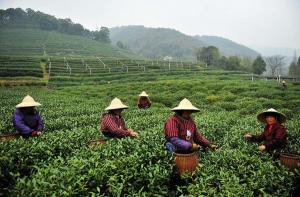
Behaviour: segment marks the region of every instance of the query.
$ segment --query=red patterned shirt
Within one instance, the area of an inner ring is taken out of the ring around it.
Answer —
[[[120,138],[128,136],[130,136],[130,132],[126,128],[124,119],[122,117],[111,112],[109,112],[102,115],[101,124],[101,130],[104,135],[110,137],[115,137]]]
[[[185,119],[176,114],[172,116],[165,122],[165,125],[164,130],[166,139],[169,141],[170,138],[174,137],[178,137],[191,143],[196,143],[205,147],[209,146],[210,142],[203,136],[199,133],[196,127],[196,125],[192,118],[188,119]]]

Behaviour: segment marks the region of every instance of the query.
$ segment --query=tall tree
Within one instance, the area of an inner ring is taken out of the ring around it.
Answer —
[[[252,65],[253,74],[254,73],[259,75],[262,74],[265,70],[266,72],[266,64],[262,57],[260,56],[258,56],[254,61]]]
[[[271,75],[274,76],[281,74],[282,66],[284,65],[285,61],[285,57],[280,55],[275,55],[277,56],[270,56],[265,58],[266,63],[269,67],[271,72]]]
[[[300,76],[300,55],[297,61],[297,57],[293,59],[295,60],[290,64],[289,71],[289,75],[293,77],[299,78]]]
[[[228,62],[229,64],[228,59],[226,56],[221,56],[223,57],[219,58],[217,65],[217,67],[224,69],[226,69],[228,66]]]
[[[217,47],[213,46],[207,46],[209,47],[204,47],[200,49],[196,52],[197,61],[201,61],[203,62],[208,66],[215,64],[220,57],[219,49]]]
[[[241,59],[237,56],[230,56],[228,59],[228,63],[226,68],[224,69],[229,70],[240,70],[241,68]]]
[[[102,27],[101,26],[100,31],[95,31],[94,34],[94,39],[98,41],[109,43],[111,42],[109,34],[109,29],[106,27]]]

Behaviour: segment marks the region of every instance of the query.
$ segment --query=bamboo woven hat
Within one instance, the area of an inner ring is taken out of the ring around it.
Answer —
[[[257,115],[257,119],[260,121],[265,123],[266,121],[266,116],[269,115],[274,115],[278,118],[278,122],[280,123],[284,123],[286,120],[286,116],[282,113],[281,113],[276,110],[272,108],[268,109],[268,110],[261,113]]]
[[[16,108],[29,107],[31,107],[40,106],[41,104],[35,101],[31,96],[28,95],[24,97],[22,101],[22,102],[17,105],[16,104]]]
[[[191,111],[195,111],[195,112],[199,111],[199,109],[192,105],[192,104],[188,99],[184,98],[179,104],[178,106],[172,109],[172,111],[186,110]]]
[[[124,105],[120,99],[116,98],[114,98],[111,102],[109,106],[105,109],[106,111],[118,109],[124,109],[128,108],[128,106]]]
[[[149,97],[149,96],[145,91],[141,91],[143,92],[138,95],[141,97]]]

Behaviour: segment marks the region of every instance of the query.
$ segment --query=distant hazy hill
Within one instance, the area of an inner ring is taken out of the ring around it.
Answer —
[[[224,38],[215,36],[194,36],[198,39],[207,45],[211,45],[215,46],[226,56],[234,55],[241,56],[245,56],[256,57],[258,54],[259,53],[247,47]]]
[[[195,49],[205,46],[213,45],[219,48],[221,53],[224,55],[254,56],[258,55],[258,53],[242,45],[233,42],[227,39],[222,38],[213,36],[189,36],[175,30],[166,28],[147,28],[143,26],[123,26],[121,27],[115,27],[110,29],[110,37],[113,43],[120,41],[125,45],[126,45],[134,52],[140,55],[147,57],[154,58],[168,56],[176,57],[186,59],[194,58]]]
[[[122,27],[116,27],[110,29],[110,37],[113,43],[120,41],[124,44],[128,46],[134,52],[140,55],[151,58],[155,58],[160,57],[169,56],[181,58],[193,58],[195,49],[200,46],[204,46],[204,43],[195,38],[186,35],[178,31],[172,29],[162,28],[147,28],[143,26],[124,26]]]
[[[67,55],[76,56],[89,56],[94,55],[103,56],[126,57],[135,56],[127,51],[110,45],[92,40],[85,37],[65,34],[53,31],[46,31],[38,29],[18,28],[0,28],[0,54],[3,55],[37,55],[35,56],[43,55],[45,49],[46,54],[52,55],[63,56]]]

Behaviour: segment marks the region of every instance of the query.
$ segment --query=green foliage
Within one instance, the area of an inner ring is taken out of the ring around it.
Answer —
[[[249,48],[244,46],[225,38],[216,36],[208,36],[205,35],[201,36],[194,36],[198,39],[204,43],[206,43],[206,46],[210,46],[209,45],[217,47],[221,53],[225,56],[230,56],[235,55],[245,57],[255,57],[259,54],[257,52]]]
[[[49,57],[56,56],[64,56],[71,57],[78,56],[80,57],[99,56],[117,57],[122,58],[129,57],[133,57],[133,54],[127,50],[119,49],[121,48],[112,47],[110,44],[98,42],[94,40],[80,36],[63,34],[53,31],[45,31],[38,29],[14,28],[0,28],[0,52],[1,56],[7,55],[12,56],[22,56],[25,58],[35,56],[39,58],[44,55],[44,51]]]
[[[173,29],[165,28],[149,28],[142,26],[123,26],[121,27],[115,27],[110,29],[110,33],[112,42],[116,43],[120,41],[131,49],[132,51],[141,56],[149,58],[162,58],[166,56],[171,56],[175,59],[178,58],[188,60],[195,59],[195,50],[201,47],[214,46],[218,48],[220,53],[226,56],[232,56],[232,55],[256,57],[259,54],[253,50],[234,42],[224,38],[213,36],[192,36],[186,35],[180,32]]]
[[[261,74],[265,71],[266,71],[266,64],[262,57],[260,56],[258,56],[254,61],[252,65],[253,73],[260,75]]]
[[[109,30],[107,27],[102,27],[101,26],[100,31],[97,31],[93,32],[94,38],[97,42],[98,41],[106,43],[110,43]]]
[[[211,71],[190,75],[156,75],[153,81],[143,81],[141,77],[135,82],[136,75],[126,76],[126,80],[120,80],[107,84],[83,86],[53,86],[53,88],[11,87],[0,87],[0,100],[2,104],[0,124],[0,134],[12,132],[11,115],[18,103],[28,94],[43,105],[38,108],[46,123],[46,129],[42,136],[26,140],[22,139],[4,142],[0,141],[0,193],[4,196],[181,196],[289,196],[294,189],[293,184],[298,174],[290,172],[280,164],[278,160],[274,160],[267,154],[258,152],[256,143],[247,143],[242,136],[249,132],[257,134],[262,130],[263,125],[256,120],[256,114],[268,108],[273,107],[287,114],[288,120],[285,125],[288,129],[289,139],[289,150],[294,153],[299,153],[300,141],[300,112],[299,87],[291,84],[285,93],[278,87],[276,82],[262,80],[253,82],[245,74],[219,71]],[[163,149],[164,138],[163,129],[165,120],[173,113],[170,109],[178,104],[183,97],[189,98],[195,106],[199,107],[200,112],[193,114],[198,130],[213,143],[221,147],[219,152],[199,152],[200,165],[198,170],[190,176],[183,177],[180,182],[176,183],[173,175],[174,163],[172,154]],[[122,113],[128,126],[141,134],[139,139],[130,138],[109,140],[104,145],[89,146],[88,141],[104,137],[99,131],[99,119],[105,108],[116,95],[130,108]],[[147,91],[153,103],[150,109],[141,110],[136,107],[137,95],[143,90]],[[228,76],[220,81],[220,76]]]
[[[300,77],[300,58],[299,56],[298,61],[297,63],[296,60],[292,61],[289,67],[289,75],[293,77],[298,77],[296,78]]]
[[[200,61],[204,62],[206,66],[210,66],[211,65],[216,64],[217,60],[220,58],[220,54],[218,48],[214,46],[207,46],[209,47],[204,47],[198,50],[196,53],[197,60]]]
[[[241,66],[241,59],[239,57],[235,56],[230,56],[228,59],[228,64],[225,66],[228,66],[224,68],[227,70],[240,70]]]
[[[129,47],[121,42],[122,41],[117,41],[116,46],[117,46],[122,49],[129,49]]]
[[[158,59],[162,59],[166,56],[170,56],[174,58],[172,59],[194,60],[194,49],[195,49],[205,45],[202,42],[195,38],[184,34],[178,31],[172,29],[164,28],[148,28],[141,26],[126,26],[122,27],[116,27],[110,29],[110,37],[113,43],[120,41],[125,45],[129,47],[132,51],[141,56],[149,58]]]
[[[57,31],[73,35],[90,36],[91,32],[85,29],[82,25],[73,23],[70,19],[58,19],[53,16],[43,13],[39,11],[35,11],[29,8],[25,11],[20,8],[15,9],[11,8],[6,10],[0,10],[0,26],[3,27],[38,28],[49,31]]]

